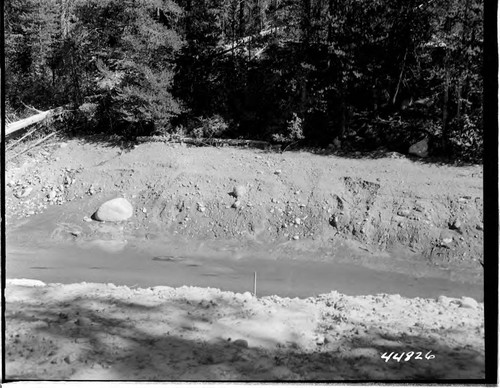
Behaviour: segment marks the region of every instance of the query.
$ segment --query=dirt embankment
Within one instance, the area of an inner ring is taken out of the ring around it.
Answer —
[[[461,272],[469,272],[473,278],[480,276],[483,245],[482,168],[478,166],[463,167],[429,164],[400,157],[365,158],[353,159],[299,152],[277,153],[248,149],[206,147],[199,148],[160,143],[141,144],[125,150],[115,146],[104,147],[75,140],[46,147],[8,164],[6,176],[7,188],[6,195],[7,225],[17,225],[23,217],[43,211],[45,207],[60,205],[63,213],[79,214],[81,239],[92,230],[82,219],[90,216],[104,200],[120,195],[129,199],[135,207],[135,216],[124,227],[140,237],[155,238],[163,233],[176,234],[189,238],[206,239],[240,240],[287,245],[293,248],[311,250],[346,243],[377,253],[395,250],[401,256],[418,256],[419,261]],[[236,198],[231,193],[236,185],[243,187],[243,194]],[[75,238],[68,231],[66,238]]]

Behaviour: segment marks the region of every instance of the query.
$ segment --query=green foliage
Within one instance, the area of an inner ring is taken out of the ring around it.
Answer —
[[[170,120],[182,111],[181,103],[171,96],[175,56],[183,44],[182,39],[174,29],[182,10],[172,1],[151,0],[129,1],[107,0],[63,0],[60,7],[56,1],[46,0],[24,3],[18,0],[11,0],[8,7],[10,29],[7,34],[11,49],[7,56],[9,65],[9,101],[14,107],[24,101],[40,108],[45,108],[71,103],[76,107],[85,102],[86,97],[97,96],[99,106],[95,131],[105,129],[126,135],[145,134],[170,126]]]
[[[295,113],[293,113],[293,117],[288,121],[285,133],[273,134],[272,137],[273,141],[280,143],[289,143],[304,139],[303,128],[303,120]]]
[[[481,121],[482,117],[478,116],[469,117],[468,115],[464,115],[452,121],[450,125],[451,127],[450,136],[449,140],[451,145],[452,153],[456,159],[465,162],[482,163],[484,149],[482,127]]]
[[[130,136],[158,133],[174,133],[180,128],[198,137],[227,136],[290,142],[303,139],[305,143],[325,146],[338,137],[344,145],[369,148],[384,146],[403,151],[426,134],[442,147],[436,149],[458,159],[479,160],[482,153],[482,3],[478,0],[412,0],[404,2],[397,0],[199,0],[53,0],[7,0],[5,5],[7,106],[17,113],[23,102],[41,109],[71,103],[76,107],[91,100],[98,107],[86,125],[82,116],[76,120],[77,128],[97,128]]]
[[[224,135],[224,134],[228,129],[229,126],[226,122],[222,117],[218,115],[213,116],[208,118],[198,118],[201,125],[193,129],[192,132],[193,136],[197,138],[218,138]]]
[[[182,39],[164,23],[172,23],[181,11],[174,4],[151,0],[138,2],[132,8],[132,3],[109,0],[105,2],[85,2],[76,9],[82,28],[93,36],[89,39],[97,44],[99,50],[94,51],[92,59],[97,70],[97,90],[100,95],[100,121],[102,125],[108,125],[112,132],[117,132],[127,136],[147,135],[169,128],[171,120],[182,111],[181,104],[171,96],[173,77],[173,63],[176,52],[182,47]],[[167,4],[170,8],[158,8]]]

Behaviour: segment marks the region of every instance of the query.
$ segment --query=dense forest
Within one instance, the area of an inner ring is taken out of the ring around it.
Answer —
[[[257,139],[279,143],[326,147],[333,143],[348,150],[370,150],[382,147],[405,153],[410,145],[424,138],[428,138],[434,154],[465,161],[480,161],[482,157],[482,86],[483,3],[479,0],[166,0],[4,0],[5,28],[6,110],[8,122],[22,117],[28,106],[43,110],[66,105],[66,113],[59,124],[74,134],[110,133],[126,137],[160,135]]]

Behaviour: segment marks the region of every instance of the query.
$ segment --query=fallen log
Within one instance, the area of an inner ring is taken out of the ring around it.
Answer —
[[[27,127],[31,125],[42,121],[46,119],[52,111],[53,110],[48,110],[50,111],[45,111],[29,117],[13,123],[9,125],[7,125],[5,132],[6,136],[7,136],[17,131]]]
[[[189,138],[191,137],[174,138],[167,136],[140,136],[136,138],[137,142],[143,143],[144,142],[159,142],[182,143],[200,146],[244,146],[264,149],[271,146],[271,142],[254,140],[236,139],[206,138]]]
[[[16,157],[21,155],[37,146],[51,137],[57,134],[58,132],[56,131],[46,136],[35,143],[31,145],[22,151],[13,156],[8,159],[10,160],[16,158]]]
[[[274,27],[258,32],[258,33],[241,38],[240,39],[229,44],[227,44],[223,46],[224,50],[222,53],[224,53],[235,49],[247,43],[252,40],[260,37],[264,37],[273,33],[281,32],[285,29],[282,27]]]
[[[10,144],[5,149],[6,151],[12,148],[17,144],[19,143],[27,137],[34,133],[39,128],[35,128],[29,131],[29,132],[25,134],[20,138],[16,140]]]
[[[6,136],[10,135],[20,130],[37,123],[41,122],[49,117],[54,114],[60,112],[64,109],[68,108],[70,106],[69,104],[64,106],[58,107],[50,110],[44,111],[29,117],[10,124],[6,126],[5,131]]]

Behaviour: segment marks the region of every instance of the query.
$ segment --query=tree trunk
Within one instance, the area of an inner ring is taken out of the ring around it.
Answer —
[[[462,99],[462,83],[461,79],[458,80],[457,91],[457,107],[456,118],[459,120],[461,117]]]
[[[244,10],[245,0],[240,0],[239,5],[239,38],[245,36],[245,31],[244,14]]]
[[[328,7],[328,23],[327,42],[329,46],[333,41],[333,27],[334,7],[334,0],[329,0]]]
[[[306,51],[309,47],[310,41],[311,17],[311,0],[302,0],[302,21],[301,19],[302,41],[303,47]]]
[[[442,121],[442,145],[443,149],[447,154],[448,150],[448,142],[449,138],[448,127],[448,111],[449,97],[450,77],[450,73],[448,68],[446,66],[445,75],[444,87],[443,96]]]

